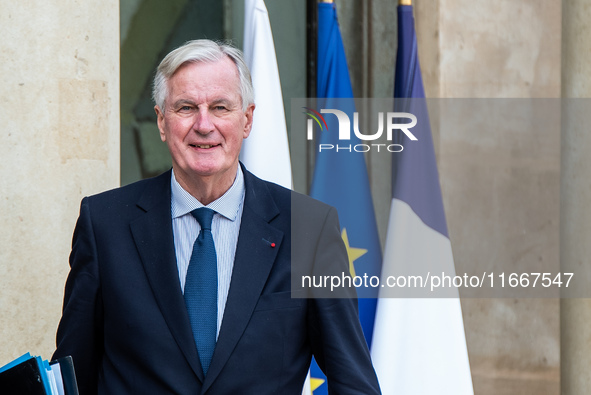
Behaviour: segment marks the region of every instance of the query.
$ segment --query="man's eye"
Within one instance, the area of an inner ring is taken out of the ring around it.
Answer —
[[[226,109],[226,107],[221,105],[217,105],[219,106],[215,106],[214,109],[214,110],[219,111],[227,110]]]
[[[190,111],[193,109],[189,106],[183,106],[178,110],[180,111],[187,112],[185,111]]]

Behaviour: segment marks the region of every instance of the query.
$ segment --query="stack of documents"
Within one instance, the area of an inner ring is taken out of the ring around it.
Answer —
[[[26,353],[20,357],[0,368],[0,394],[10,395],[78,395],[77,386],[72,359],[70,356],[50,362]]]

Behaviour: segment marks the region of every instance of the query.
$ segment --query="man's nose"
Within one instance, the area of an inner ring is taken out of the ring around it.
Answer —
[[[203,134],[207,134],[214,130],[214,126],[212,120],[212,116],[207,109],[200,109],[196,115],[195,124],[194,122],[193,129],[197,132]]]

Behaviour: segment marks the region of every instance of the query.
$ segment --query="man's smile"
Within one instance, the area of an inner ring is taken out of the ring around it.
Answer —
[[[188,145],[194,148],[205,149],[209,149],[214,148],[220,146],[219,144],[190,144]]]

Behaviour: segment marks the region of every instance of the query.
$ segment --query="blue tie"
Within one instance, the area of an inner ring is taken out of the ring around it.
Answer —
[[[217,258],[211,230],[212,219],[215,212],[208,208],[202,207],[191,212],[201,226],[201,230],[194,244],[187,272],[184,294],[185,301],[197,349],[204,374],[207,373],[214,351],[216,343],[217,321]]]

